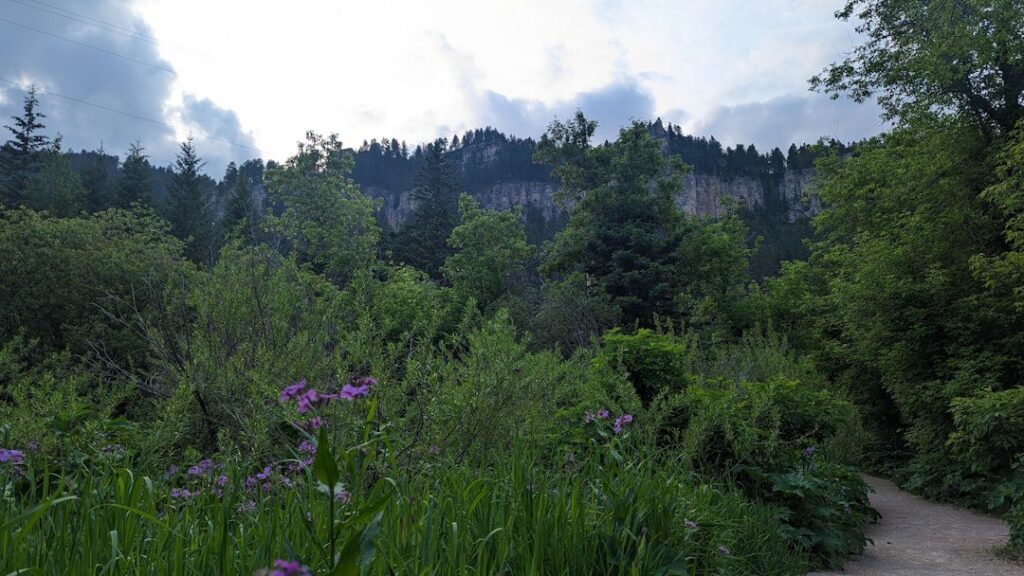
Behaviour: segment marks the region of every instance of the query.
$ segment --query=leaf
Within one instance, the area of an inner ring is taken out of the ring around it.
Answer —
[[[331,452],[329,445],[329,439],[326,430],[322,428],[319,437],[317,445],[317,450],[313,465],[313,472],[318,481],[327,486],[334,487],[337,483],[339,479],[339,472],[335,458]]]
[[[383,512],[378,512],[374,518],[357,535],[353,535],[347,542],[338,559],[331,576],[359,576],[364,569],[372,563],[376,550],[376,539],[379,533]]]

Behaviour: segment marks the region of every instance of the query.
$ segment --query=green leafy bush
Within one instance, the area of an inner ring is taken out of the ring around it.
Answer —
[[[693,381],[692,370],[695,358],[695,340],[690,337],[682,337],[671,334],[654,332],[648,329],[638,329],[635,334],[625,334],[616,329],[605,334],[601,351],[594,361],[599,364],[623,370],[643,401],[649,403],[658,393],[683,391]]]
[[[868,502],[868,487],[852,467],[829,461],[846,452],[839,448],[851,437],[860,435],[856,411],[850,403],[839,399],[827,390],[815,389],[795,381],[776,379],[765,382],[735,383],[714,382],[689,387],[682,402],[683,452],[693,460],[694,468],[704,473],[726,478],[740,486],[747,494],[776,508],[784,525],[783,532],[794,547],[810,552],[825,566],[839,567],[849,555],[862,551],[866,543],[862,528],[877,517]]]

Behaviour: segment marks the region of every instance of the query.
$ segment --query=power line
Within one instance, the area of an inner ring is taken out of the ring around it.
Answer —
[[[18,27],[47,36],[58,39],[81,46],[126,60],[174,75],[177,73],[172,69],[137,59],[109,50],[95,46],[42,30],[0,17],[0,21]]]
[[[176,127],[159,120],[149,118],[129,112],[94,103],[78,98],[44,90],[37,89],[38,94],[50,95],[70,101],[118,114],[138,120],[162,126],[176,131]],[[206,135],[206,139],[222,142],[240,148],[250,150],[259,154],[260,151],[256,148],[241,144],[225,139],[210,135]],[[20,90],[27,92],[22,86],[22,84],[8,79],[0,78],[0,81],[5,82],[14,86]]]

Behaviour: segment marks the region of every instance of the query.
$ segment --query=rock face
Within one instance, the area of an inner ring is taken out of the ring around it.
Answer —
[[[761,181],[747,177],[722,178],[711,175],[690,173],[683,177],[683,187],[676,199],[676,205],[684,212],[702,217],[720,218],[738,207],[756,208],[765,204],[766,190]],[[531,206],[540,210],[546,220],[552,220],[563,211],[554,200],[558,187],[554,183],[538,181],[509,181],[495,183],[480,190],[474,196],[485,209],[502,210]],[[779,192],[785,203],[786,217],[789,222],[815,215],[822,209],[815,193],[815,175],[813,170],[797,171],[787,171],[779,186]],[[371,186],[364,189],[365,193],[383,200],[382,213],[383,219],[391,229],[397,229],[415,208],[415,201],[412,197],[413,190],[394,191]]]
[[[816,193],[816,172],[813,168],[806,170],[787,170],[780,185],[780,192],[787,208],[787,221],[791,223],[803,218],[815,216],[822,211],[822,206],[819,198]]]

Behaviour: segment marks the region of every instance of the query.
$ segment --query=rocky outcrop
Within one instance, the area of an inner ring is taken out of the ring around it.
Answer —
[[[780,192],[787,209],[786,215],[787,221],[791,223],[803,218],[812,217],[820,213],[822,209],[820,200],[816,193],[816,172],[813,168],[805,170],[790,170],[786,172],[780,186]]]
[[[738,207],[756,208],[765,204],[765,188],[761,181],[746,177],[721,178],[711,175],[690,173],[682,177],[682,188],[676,199],[676,205],[684,212],[702,217],[721,218]],[[531,206],[540,210],[546,220],[551,220],[562,211],[554,199],[558,189],[554,183],[535,181],[496,182],[473,195],[484,208],[492,210],[508,210],[514,208]],[[815,194],[815,174],[813,170],[787,171],[781,182],[779,192],[785,203],[788,222],[815,215],[821,211],[820,202]],[[364,191],[383,200],[382,211],[383,219],[391,229],[395,229],[416,209],[412,190],[394,191],[368,186]]]

